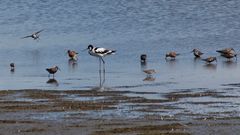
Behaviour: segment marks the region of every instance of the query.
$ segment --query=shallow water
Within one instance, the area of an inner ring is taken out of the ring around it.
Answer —
[[[128,1],[124,0],[118,1],[56,1],[34,1],[28,2],[12,1],[6,2],[2,2],[0,8],[1,12],[0,29],[0,58],[1,62],[0,67],[0,89],[60,89],[84,89],[99,86],[98,59],[89,56],[87,52],[80,52],[90,44],[117,50],[117,54],[105,58],[106,64],[106,78],[103,86],[115,89],[124,89],[138,91],[164,91],[173,89],[192,88],[220,88],[222,84],[235,83],[239,82],[239,70],[237,62],[226,62],[225,59],[219,58],[218,63],[207,66],[201,60],[194,60],[193,56],[188,52],[194,48],[199,48],[205,53],[203,57],[212,56],[219,56],[214,50],[229,47],[233,47],[239,51],[239,8],[240,4],[238,0],[229,1],[225,0],[219,1],[176,1],[172,0],[168,1]],[[139,55],[145,52],[148,56],[147,69],[154,68],[157,72],[153,77],[156,81],[142,81],[146,78],[139,61]],[[56,78],[57,82],[48,81],[47,73],[44,69],[57,64],[62,70],[56,74]],[[79,61],[75,64],[69,62],[66,53],[69,48],[79,52]],[[172,50],[175,50],[183,54],[178,57],[176,61],[170,61],[166,62],[164,58],[165,53]],[[31,39],[19,39],[22,37],[44,28],[39,41],[34,41]],[[9,72],[9,63],[13,61],[16,65],[16,69],[14,73]]]

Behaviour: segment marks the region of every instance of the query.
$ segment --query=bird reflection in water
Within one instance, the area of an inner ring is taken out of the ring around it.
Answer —
[[[50,84],[55,86],[59,86],[59,84],[57,80],[53,78],[50,79],[45,83]]]
[[[141,66],[141,71],[143,71],[147,69],[147,63],[145,62],[140,62]]]
[[[99,70],[99,85],[95,87],[92,88],[92,90],[104,90],[105,89],[104,85],[105,81],[105,71]]]
[[[208,64],[205,64],[203,67],[206,69],[215,71],[217,69],[217,65],[215,64],[210,64],[212,63]]]
[[[175,68],[176,64],[178,61],[177,59],[166,59],[166,62],[169,68]]]
[[[68,60],[68,64],[69,68],[73,71],[77,71],[76,70],[78,66],[77,60],[71,59]]]
[[[227,61],[223,61],[223,67],[230,68],[236,68],[237,66],[237,61],[233,61],[229,60],[231,61],[228,60]]]
[[[155,81],[156,78],[155,78],[151,76],[147,76],[147,77],[142,80],[145,81]]]

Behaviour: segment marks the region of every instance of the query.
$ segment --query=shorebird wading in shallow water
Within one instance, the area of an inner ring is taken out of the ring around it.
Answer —
[[[55,66],[51,68],[46,68],[46,71],[50,72],[49,73],[48,77],[50,77],[50,74],[53,74],[53,78],[54,78],[54,74],[59,70],[60,70],[58,66]]]
[[[142,54],[140,57],[141,63],[146,63],[147,57],[147,55],[146,54]]]
[[[199,58],[199,56],[200,58],[202,54],[203,56],[203,54],[200,50],[196,49],[193,49],[192,51],[195,57]]]
[[[84,50],[87,50],[88,48],[88,53],[91,55],[99,58],[100,66],[101,68],[101,60],[103,64],[103,69],[105,73],[105,60],[104,62],[103,57],[107,56],[108,55],[114,54],[116,51],[117,50],[111,50],[99,47],[95,47],[92,45],[88,45],[87,49]]]
[[[70,50],[67,51],[67,52],[70,59],[77,60],[78,59],[77,56],[78,53],[74,51]]]
[[[235,54],[235,50],[232,48],[226,48],[224,49],[215,51],[217,52],[221,54],[221,55],[224,54],[229,54],[230,53]]]
[[[217,61],[217,58],[215,57],[209,57],[205,59],[201,59],[204,61],[209,64],[214,61],[218,62]]]
[[[14,63],[10,63],[10,69],[11,67],[10,71],[13,72],[15,71],[15,64]]]
[[[179,55],[181,55],[173,51],[171,52],[170,52],[165,55],[165,59],[167,59],[169,57],[173,59],[177,58],[175,57]]]
[[[34,39],[34,40],[39,39],[40,35],[40,32],[44,31],[42,30],[38,31],[33,33],[33,34],[23,37],[22,36],[22,40],[24,38],[29,38],[30,37]]]
[[[220,56],[227,58],[229,60],[234,57],[235,57],[237,61],[237,54],[233,48],[224,48],[226,49],[218,50],[216,51],[222,55]]]

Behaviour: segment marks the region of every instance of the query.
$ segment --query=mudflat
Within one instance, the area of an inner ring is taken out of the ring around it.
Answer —
[[[24,135],[28,135],[32,134],[37,135],[62,135],[70,134],[73,135],[121,135],[137,134],[144,135],[157,135],[161,134],[172,135],[209,134],[214,134],[223,135],[227,134],[236,135],[240,133],[240,117],[233,116],[231,117],[213,117],[210,115],[205,115],[194,113],[179,113],[175,115],[163,115],[163,112],[168,112],[175,111],[182,108],[174,107],[173,103],[185,97],[198,97],[211,96],[218,97],[217,93],[212,92],[196,93],[189,94],[188,91],[176,92],[166,94],[164,99],[149,99],[138,96],[129,96],[133,92],[127,91],[121,91],[111,90],[107,91],[95,90],[67,90],[63,91],[47,90],[38,90],[33,89],[29,90],[4,90],[0,91],[0,135],[11,135],[15,134]],[[134,93],[135,95],[140,94],[150,94],[141,92],[142,93]],[[212,104],[212,102],[204,102],[203,104]]]

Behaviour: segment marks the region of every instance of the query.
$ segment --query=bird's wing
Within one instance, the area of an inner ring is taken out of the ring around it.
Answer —
[[[44,29],[41,30],[34,33],[34,34],[38,34],[44,30]]]
[[[21,39],[32,37],[32,35],[27,35],[29,36],[22,37]]]
[[[99,53],[103,54],[108,52],[110,50],[108,50],[104,48],[95,48],[95,52],[98,53]]]

